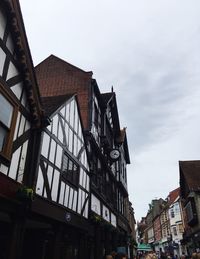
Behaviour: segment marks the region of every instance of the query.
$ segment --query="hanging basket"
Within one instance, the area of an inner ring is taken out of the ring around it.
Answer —
[[[34,200],[34,193],[33,189],[25,186],[21,186],[17,191],[16,195],[18,200],[23,201],[29,201],[29,202]]]

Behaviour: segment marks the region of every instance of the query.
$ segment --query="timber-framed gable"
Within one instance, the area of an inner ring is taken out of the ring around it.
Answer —
[[[0,143],[0,172],[20,183],[24,182],[25,178],[24,176],[27,158],[28,158],[28,148],[29,144],[32,140],[31,135],[32,129],[40,128],[41,123],[42,111],[40,104],[38,89],[34,74],[32,62],[21,15],[21,13],[18,1],[6,1],[2,0],[0,4],[0,92],[1,104],[0,127],[1,132]]]
[[[81,122],[77,99],[74,95],[63,95],[65,96],[49,97],[43,98],[44,108],[49,112],[45,115],[49,116],[50,121],[50,125],[45,128],[42,134],[42,139],[40,159],[36,188],[36,193],[46,199],[57,204],[57,205],[62,206],[86,218],[88,217],[89,201],[89,188],[90,184],[89,169],[87,158],[87,154],[85,142],[82,130],[82,122]],[[52,101],[56,103],[55,107]]]

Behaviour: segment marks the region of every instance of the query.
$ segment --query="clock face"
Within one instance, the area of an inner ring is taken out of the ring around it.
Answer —
[[[120,154],[119,150],[118,149],[114,149],[110,151],[110,158],[114,160],[117,160],[119,158]]]

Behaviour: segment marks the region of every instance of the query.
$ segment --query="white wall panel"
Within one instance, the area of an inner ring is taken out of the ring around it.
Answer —
[[[37,179],[36,192],[37,194],[42,196],[43,187],[44,185],[44,181],[41,169],[39,166],[38,178]]]
[[[88,218],[88,213],[89,201],[87,201],[84,212],[84,217]]]
[[[31,125],[29,121],[27,120],[26,119],[25,132],[31,128]]]
[[[64,204],[67,208],[68,205],[68,201],[69,193],[69,187],[70,186],[66,185],[65,197]]]
[[[47,176],[50,188],[51,188],[52,179],[53,175],[53,166],[52,168],[49,164],[48,166],[47,172]]]
[[[7,175],[8,171],[8,167],[2,164],[0,166],[0,172],[1,172],[6,175]]]
[[[78,195],[77,191],[74,190],[74,198],[72,210],[76,211],[77,203],[77,193]]]
[[[64,201],[64,195],[65,187],[65,183],[61,182],[60,194],[59,199],[59,203],[63,205]]]
[[[22,149],[22,153],[21,154],[19,168],[17,180],[18,182],[22,183],[23,179],[24,172],[26,159],[27,151],[28,143],[28,139],[23,145]]]
[[[52,130],[52,122],[47,128],[51,133]]]
[[[12,54],[14,51],[14,46],[12,38],[10,32],[9,35],[7,39],[6,45],[7,47],[10,51]]]
[[[2,40],[4,35],[6,24],[6,17],[0,9],[0,37]]]
[[[55,162],[56,166],[60,169],[61,168],[62,156],[62,150],[61,146],[57,144],[56,160]]]
[[[56,144],[56,143],[52,138],[51,142],[50,146],[51,144],[50,151],[49,159],[53,164],[54,162],[55,154]]]
[[[83,197],[83,192],[80,188],[78,194],[78,207],[77,211],[80,215],[82,207],[82,202],[83,198],[82,195]]]
[[[66,106],[64,106],[60,111],[64,118],[65,118],[65,116]]]
[[[68,206],[71,210],[72,208],[73,203],[72,205],[74,191],[73,188],[70,188],[69,198],[69,202]]]
[[[86,188],[86,174],[84,170],[83,173],[83,180],[82,184],[83,188]]]
[[[18,112],[17,120],[16,123],[14,136],[14,140],[16,140],[18,130],[19,124],[21,114],[22,113]]]
[[[50,143],[50,139],[49,135],[44,132],[43,136],[42,149],[41,154],[45,157],[47,158],[48,154],[49,145]]]
[[[8,70],[8,72],[6,80],[7,80],[13,77],[18,75],[19,73],[17,69],[13,63],[11,62],[10,62]]]
[[[68,122],[69,122],[70,112],[70,105],[68,103],[66,106],[66,113],[65,117]]]
[[[58,115],[55,115],[53,118],[53,124],[52,133],[57,137],[58,123]]]
[[[2,49],[0,47],[0,76],[2,76],[3,72],[4,65],[5,61],[6,55]]]
[[[69,129],[69,138],[68,142],[69,140],[68,144],[69,144],[68,148],[71,153],[72,153],[73,141],[73,133],[71,129]]]
[[[54,173],[53,183],[52,188],[51,197],[52,195],[52,200],[55,201],[57,200],[58,191],[59,179],[60,175],[59,171],[55,170]]]
[[[11,178],[16,180],[17,170],[18,168],[19,158],[21,150],[22,147],[20,147],[13,153],[10,167],[9,172],[9,177],[11,177]]]
[[[101,215],[101,213],[100,200],[92,194],[91,197],[91,210],[98,214],[99,215]]]
[[[83,170],[84,169],[80,168],[79,179],[79,185],[83,186],[81,185],[83,185]]]
[[[86,176],[86,180],[87,178],[86,185],[86,189],[89,193],[89,186],[90,178],[87,174]]]
[[[63,142],[63,130],[62,130],[60,122],[59,121],[58,135],[58,139],[59,139],[62,144]]]
[[[23,95],[21,100],[21,104],[25,107],[27,111],[30,111],[29,105],[27,101],[27,98],[26,93],[24,90]]]
[[[25,118],[22,114],[20,122],[19,129],[18,137],[22,135],[24,132],[24,131],[26,120]]]
[[[18,99],[20,100],[20,99],[22,92],[23,86],[22,82],[19,83],[11,87],[11,89]]]
[[[116,227],[116,217],[112,212],[111,215],[111,224]]]

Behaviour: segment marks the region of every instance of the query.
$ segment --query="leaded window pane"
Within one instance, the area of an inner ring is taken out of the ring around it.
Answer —
[[[0,112],[1,110],[0,117],[0,121],[8,128],[10,128],[11,125],[11,121],[13,112],[13,107],[7,100],[7,99],[3,97],[4,96],[0,94]]]
[[[79,182],[79,173],[80,169],[78,165],[69,157],[65,154],[63,158],[62,178],[63,181],[68,182],[74,186],[77,187]]]
[[[0,151],[4,150],[3,149],[3,148],[7,134],[7,130],[0,126]]]

